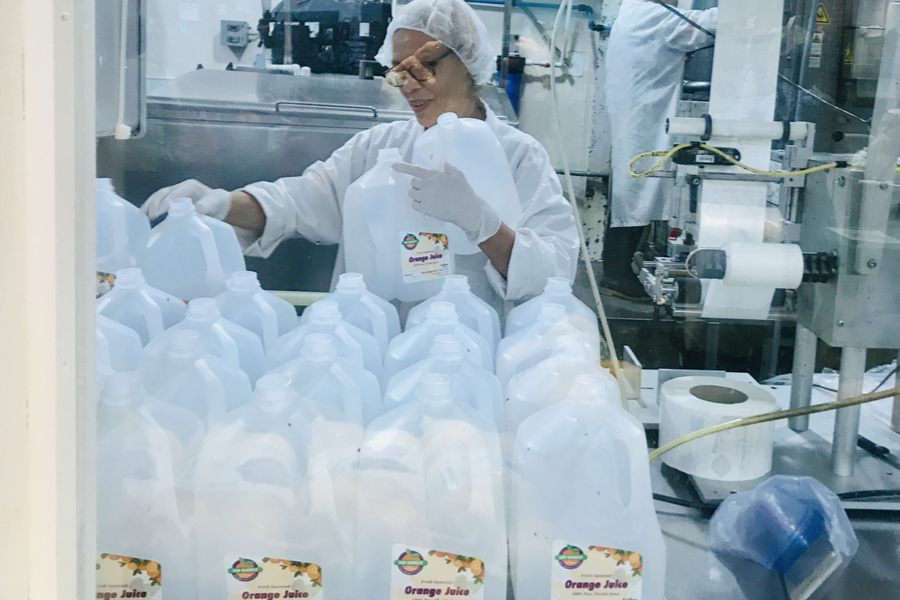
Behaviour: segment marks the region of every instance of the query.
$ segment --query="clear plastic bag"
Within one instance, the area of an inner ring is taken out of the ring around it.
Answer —
[[[778,475],[771,478],[750,491],[731,496],[722,503],[712,518],[710,526],[712,547],[716,551],[752,560],[782,575],[791,600],[803,600],[820,597],[842,573],[858,549],[858,540],[838,497],[814,478]]]

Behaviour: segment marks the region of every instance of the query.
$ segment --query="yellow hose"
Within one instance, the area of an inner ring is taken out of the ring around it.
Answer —
[[[806,407],[774,412],[735,420],[697,430],[679,437],[658,448],[649,454],[649,461],[652,462],[664,454],[680,446],[702,437],[728,430],[751,425],[849,407],[896,396],[900,396],[900,385],[890,390],[875,393],[865,394],[837,401]]]

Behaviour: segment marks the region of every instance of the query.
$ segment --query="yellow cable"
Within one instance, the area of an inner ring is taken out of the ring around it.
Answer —
[[[668,152],[662,151],[650,152],[641,154],[633,158],[628,165],[628,173],[634,178],[643,178],[647,177],[662,167],[675,153],[684,148],[690,147],[691,144],[682,144],[674,147]],[[661,157],[665,157],[647,172],[635,173],[632,169],[633,165],[638,161],[644,158],[653,157]]]
[[[896,396],[900,396],[900,386],[881,392],[860,395],[845,399],[813,406],[792,409],[739,419],[703,428],[679,437],[667,443],[650,453],[648,461],[652,462],[664,454],[680,446],[702,437],[736,428],[762,423],[849,407]]]

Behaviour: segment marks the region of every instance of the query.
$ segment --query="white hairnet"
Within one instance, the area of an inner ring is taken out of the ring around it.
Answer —
[[[418,31],[438,40],[455,52],[479,85],[487,83],[496,69],[496,54],[489,40],[489,35],[486,27],[471,8],[462,0],[415,0],[400,8],[388,28],[385,41],[375,58],[381,64],[387,67],[392,67],[393,43],[393,35],[399,29],[406,29]]]

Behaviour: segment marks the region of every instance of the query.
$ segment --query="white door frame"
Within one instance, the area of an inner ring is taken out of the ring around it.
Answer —
[[[94,242],[94,0],[1,0],[0,18],[5,34],[0,49],[0,409],[0,599],[91,599],[94,595],[94,429],[95,425]]]

